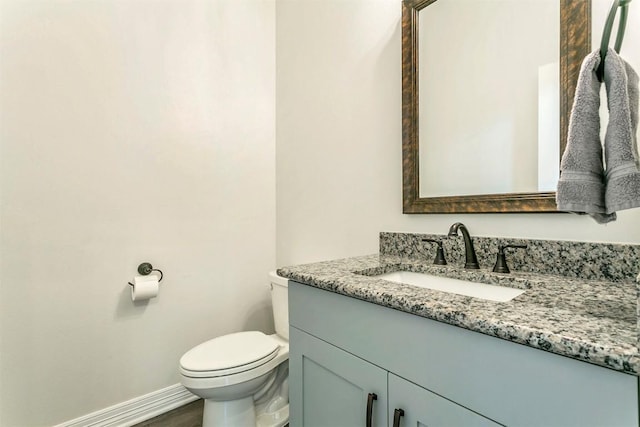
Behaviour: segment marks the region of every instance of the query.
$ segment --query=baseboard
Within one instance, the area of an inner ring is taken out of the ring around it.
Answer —
[[[190,392],[180,384],[176,384],[166,388],[141,396],[132,399],[95,412],[54,426],[55,427],[129,427],[157,416],[196,400],[199,398]]]

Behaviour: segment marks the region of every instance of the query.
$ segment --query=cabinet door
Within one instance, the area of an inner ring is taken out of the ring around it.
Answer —
[[[389,426],[393,426],[395,409],[402,409],[404,413],[398,426],[407,427],[414,427],[423,426],[434,427],[457,426],[473,427],[478,426],[500,426],[500,425],[472,411],[408,381],[390,373],[389,378]]]
[[[371,426],[386,426],[387,418],[387,375],[386,371],[332,345],[292,327],[290,333],[289,383],[290,387],[290,427],[350,427],[366,425],[368,400],[370,392],[377,396],[377,400],[371,400]]]

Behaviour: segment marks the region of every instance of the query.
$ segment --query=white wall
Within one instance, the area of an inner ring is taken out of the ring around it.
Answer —
[[[377,252],[379,231],[426,232],[444,234],[454,221],[464,221],[474,235],[640,243],[640,209],[618,213],[618,221],[605,226],[597,224],[589,218],[566,214],[403,215],[401,189],[401,6],[399,0],[279,0],[276,5],[277,37],[277,258],[279,265],[283,265]],[[640,70],[640,24],[640,8],[631,3],[622,55]],[[604,20],[610,4],[610,0],[593,0],[593,34],[598,46]]]
[[[1,363],[0,426],[52,425],[176,383],[178,358],[190,347],[212,337],[243,329],[272,330],[267,274],[275,265],[275,0],[172,0],[128,1],[2,0],[0,7],[1,274],[0,311]],[[144,260],[165,271],[160,296],[146,304],[132,304],[127,283]]]

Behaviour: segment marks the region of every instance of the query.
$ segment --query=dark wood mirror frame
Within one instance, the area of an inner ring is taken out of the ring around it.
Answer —
[[[419,198],[419,139],[418,129],[419,119],[418,80],[418,12],[437,0],[403,0],[402,23],[402,104],[403,210],[404,214],[429,213],[550,212],[557,212],[555,200],[555,192],[513,193]],[[566,145],[568,123],[578,76],[582,60],[590,52],[591,24],[591,0],[560,0],[560,5],[560,149],[562,154]]]

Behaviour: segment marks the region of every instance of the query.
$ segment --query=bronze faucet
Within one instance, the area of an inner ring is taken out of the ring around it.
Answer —
[[[468,230],[464,224],[460,222],[457,222],[452,225],[449,230],[448,235],[450,237],[454,237],[458,235],[458,230],[460,230],[464,239],[465,247],[465,264],[464,268],[469,269],[479,269],[479,265],[477,259],[474,247]]]

